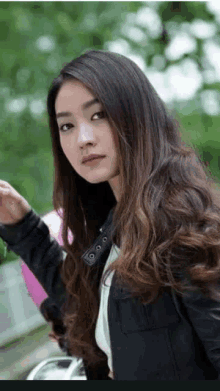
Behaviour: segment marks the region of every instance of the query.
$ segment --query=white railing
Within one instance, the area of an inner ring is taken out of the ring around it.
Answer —
[[[46,323],[46,322],[40,312],[31,299],[28,293],[27,288],[21,273],[21,260],[17,260],[1,266],[0,275],[1,275],[0,292],[0,312],[1,316],[0,323],[0,346],[1,346],[22,335],[27,333],[31,330],[36,328]]]

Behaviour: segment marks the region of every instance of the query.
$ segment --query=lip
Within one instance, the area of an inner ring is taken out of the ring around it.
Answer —
[[[92,155],[88,156],[88,157],[83,159],[82,162],[82,164],[86,163],[86,162],[101,158],[103,158],[106,156],[102,155]]]
[[[96,166],[99,162],[105,158],[105,155],[103,158],[102,156],[100,157],[91,159],[84,162],[84,166],[85,165],[93,167]]]

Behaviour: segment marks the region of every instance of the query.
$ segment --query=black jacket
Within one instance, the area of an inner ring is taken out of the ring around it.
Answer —
[[[139,300],[131,298],[128,290],[118,287],[116,273],[114,273],[110,290],[108,305],[108,315],[114,376],[114,380],[212,380],[219,379],[220,371],[220,304],[203,296],[200,292],[190,293],[189,298],[182,298],[173,291],[166,291],[155,303],[146,305],[140,304]],[[40,282],[47,293],[60,309],[64,302],[66,295],[59,271],[59,266],[63,261],[63,249],[49,233],[48,227],[32,208],[20,223],[12,226],[0,225],[0,236],[7,244],[8,249],[14,252],[21,257]],[[110,234],[112,229],[112,209],[106,221],[100,230],[100,234],[91,247],[83,254],[83,260],[91,265],[98,264],[105,264],[111,248]],[[94,369],[84,363],[88,380],[103,380],[108,379],[109,368],[105,366]]]

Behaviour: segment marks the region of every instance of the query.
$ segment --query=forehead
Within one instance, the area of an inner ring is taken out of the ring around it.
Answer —
[[[77,80],[69,80],[65,82],[64,82],[57,95],[55,103],[55,107],[56,111],[64,106],[76,105],[79,106],[87,100],[94,97],[93,93],[81,82]]]

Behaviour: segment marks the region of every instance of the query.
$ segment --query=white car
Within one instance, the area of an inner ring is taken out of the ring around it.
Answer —
[[[54,357],[45,360],[38,364],[29,374],[25,380],[87,380],[82,360],[72,357]]]

